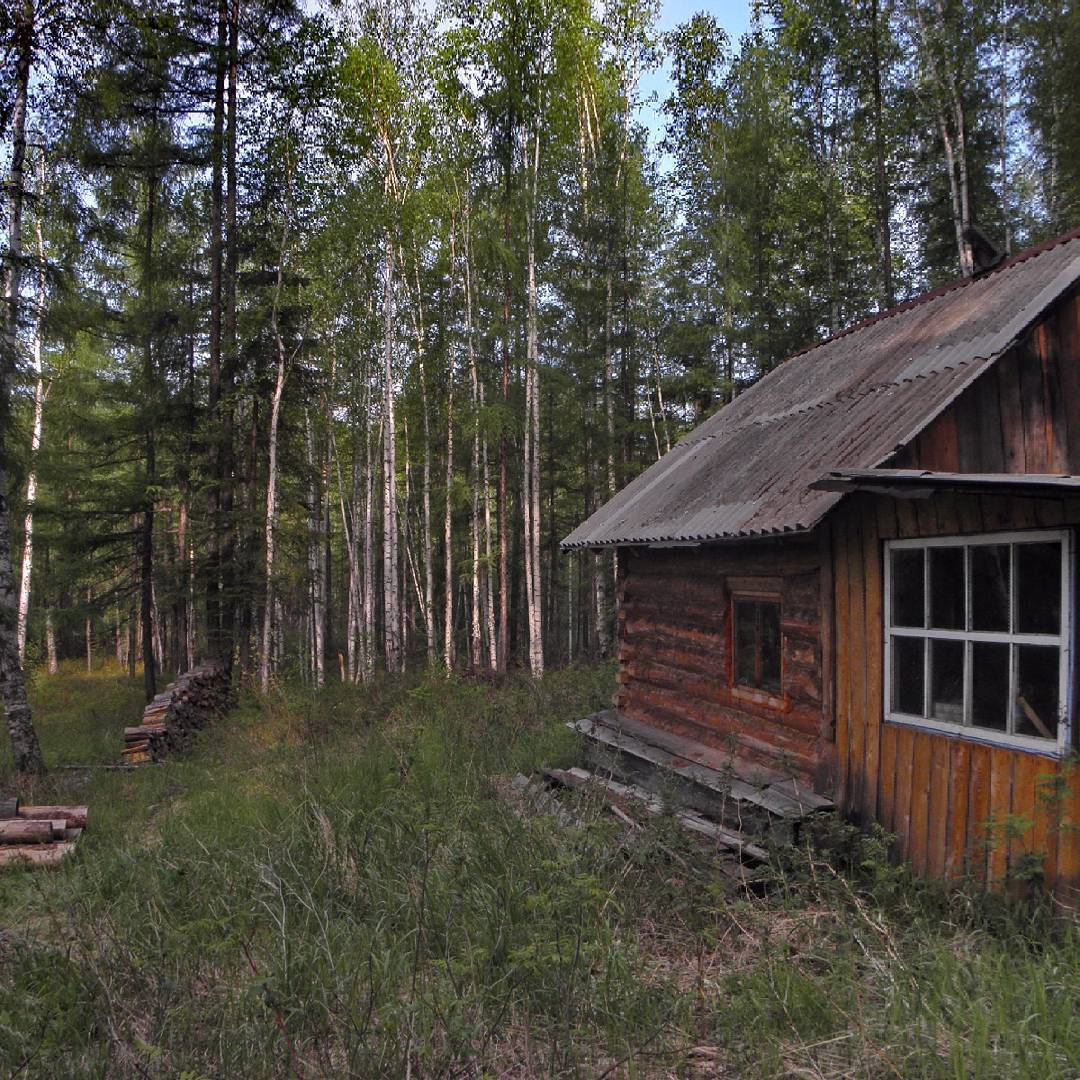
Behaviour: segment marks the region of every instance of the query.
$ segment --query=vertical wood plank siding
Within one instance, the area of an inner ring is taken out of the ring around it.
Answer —
[[[1050,757],[1019,750],[987,746],[946,735],[884,722],[882,620],[884,539],[879,526],[882,497],[858,495],[841,506],[831,521],[837,558],[836,631],[838,794],[843,809],[859,821],[876,819],[897,836],[898,853],[919,872],[933,876],[954,876],[969,871],[982,880],[999,882],[1023,855],[1041,855],[1046,882],[1063,890],[1080,889],[1080,768]],[[955,528],[956,497],[936,495],[925,502],[939,522],[934,529],[924,526],[910,535],[945,535],[969,530]],[[1018,838],[995,840],[1006,818],[1030,822]],[[1058,506],[1065,524],[1080,526],[1080,507]],[[1062,802],[1045,797],[1059,776],[1064,778],[1068,791]]]
[[[919,501],[860,495],[847,499],[829,519],[836,586],[834,605],[838,795],[845,810],[860,820],[876,819],[897,836],[898,853],[923,874],[950,877],[969,872],[994,886],[1023,860],[1040,859],[1046,883],[1064,894],[1080,889],[1080,768],[1049,757],[883,722],[883,546],[886,539],[1045,527],[1080,526],[1080,500],[941,494]],[[1080,473],[1080,301],[1071,296],[1049,312],[1043,321],[890,462],[892,466],[944,471]],[[1005,819],[1022,828],[1018,835],[1002,835]],[[1050,797],[1063,780],[1063,797]],[[1080,661],[1073,684],[1080,687]]]
[[[625,549],[620,555],[620,667],[615,707],[630,717],[722,749],[738,748],[741,755],[773,765],[782,763],[817,786],[827,786],[832,762],[831,741],[823,731],[822,628],[821,548],[818,537],[685,548]],[[781,601],[782,695],[777,696],[732,688],[731,594],[751,588],[778,593]]]

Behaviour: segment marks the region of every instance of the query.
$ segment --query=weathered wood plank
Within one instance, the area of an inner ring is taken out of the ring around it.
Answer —
[[[1020,380],[1015,349],[993,365],[998,384],[1000,416],[1000,426],[1002,433],[1005,471],[1012,473],[1035,471],[1027,466],[1021,406]]]
[[[1051,472],[1051,465],[1047,452],[1046,423],[1042,366],[1033,338],[1019,343],[1014,349],[1019,377],[1022,433],[1025,457],[1026,471],[1036,473]],[[1036,337],[1041,332],[1037,328]]]
[[[863,711],[864,747],[864,771],[863,798],[864,812],[870,817],[876,817],[878,812],[879,771],[883,684],[882,670],[884,605],[883,550],[876,531],[876,516],[870,506],[863,519],[863,565],[865,585],[865,627],[863,636],[866,676]]]
[[[926,870],[931,877],[938,878],[944,876],[949,847],[949,800],[951,786],[950,763],[950,745],[953,740],[938,736],[931,736],[930,759]]]
[[[972,389],[975,397],[975,432],[978,442],[977,465],[972,467],[972,471],[1006,472],[1004,443],[1002,429],[998,380],[991,374],[979,378]]]
[[[701,761],[699,752],[694,760],[631,734],[624,727],[616,728],[594,718],[587,718],[569,725],[589,738],[654,765],[667,769],[717,793],[761,808],[781,818],[798,818],[832,804],[796,784],[789,791],[775,781],[763,787],[740,779],[744,775],[752,775],[752,768],[730,757],[722,769],[717,769]]]
[[[881,753],[879,766],[878,789],[878,812],[881,823],[885,829],[891,833],[896,834],[896,791],[897,725],[881,723],[880,736]]]
[[[990,808],[990,775],[991,767],[989,746],[970,744],[970,779],[967,820],[967,842],[969,871],[976,880],[986,882],[989,862],[989,853],[987,849],[987,826]]]
[[[1066,472],[1080,476],[1080,297],[1073,297],[1064,303],[1058,314],[1060,328],[1059,339],[1061,343],[1060,364],[1061,391],[1066,422]]]
[[[1017,823],[1024,819],[1032,824],[1020,834],[1011,837],[1008,849],[1008,868],[1010,873],[1015,872],[1021,858],[1038,853],[1035,846],[1036,832],[1035,826],[1036,816],[1036,778],[1041,769],[1041,762],[1036,755],[1019,752],[1014,752],[1010,754],[1012,771],[1010,813]],[[1045,857],[1042,864],[1045,872]]]
[[[1011,808],[1012,768],[1012,752],[993,746],[989,751],[989,783],[990,789],[988,818],[993,822],[993,837],[988,862],[988,883],[998,885],[1004,880],[1008,867],[1009,843],[1002,833]]]
[[[899,855],[905,859],[910,858],[911,844],[912,788],[913,782],[913,763],[915,740],[915,732],[909,727],[896,726],[897,740],[895,801],[895,827]]]
[[[1059,768],[1058,762],[1037,757],[1033,781],[1032,799],[1034,828],[1032,834],[1032,845],[1034,850],[1043,853],[1044,880],[1049,886],[1056,880],[1058,847],[1056,831],[1057,825],[1054,802],[1050,795],[1055,787],[1055,781]]]
[[[834,568],[836,645],[835,662],[835,694],[836,722],[835,741],[838,758],[838,776],[837,795],[839,804],[845,812],[850,811],[851,805],[849,786],[851,767],[850,747],[851,707],[850,679],[851,633],[849,616],[850,600],[850,568],[847,556],[848,546],[846,532],[850,517],[850,503],[844,513],[834,518],[831,528]]]
[[[861,818],[865,818],[866,810],[865,804],[866,782],[864,757],[866,732],[866,686],[867,664],[865,631],[866,625],[866,584],[864,568],[862,516],[861,512],[852,516],[847,531],[847,556],[849,571],[849,604],[848,617],[851,636],[851,650],[848,669],[851,716],[848,730],[851,767],[849,778],[849,796],[852,809]]]
[[[932,736],[920,731],[915,731],[912,773],[910,831],[909,835],[910,851],[909,859],[915,872],[922,876],[926,875],[928,868],[928,833],[931,777],[930,773]]]
[[[947,877],[963,876],[968,867],[968,813],[970,782],[971,746],[966,740],[955,740],[951,746],[950,774],[948,780],[949,807],[948,812],[948,849],[944,871]]]

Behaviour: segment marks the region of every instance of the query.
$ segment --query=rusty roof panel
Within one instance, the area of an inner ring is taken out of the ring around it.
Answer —
[[[1072,233],[1055,244],[1030,251],[989,274],[929,294],[794,356],[703,423],[563,540],[563,547],[706,541],[809,530],[842,498],[842,492],[815,490],[810,485],[829,470],[876,468],[915,437],[1029,328],[1051,304],[1080,281],[1080,236]]]

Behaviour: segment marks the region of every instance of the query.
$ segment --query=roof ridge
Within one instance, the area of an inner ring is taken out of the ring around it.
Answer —
[[[851,335],[887,319],[921,306],[948,293],[989,278],[1048,251],[1080,238],[1080,226],[1066,232],[1050,238],[1006,258],[990,270],[968,277],[961,277],[935,287],[883,311],[867,316],[845,328],[805,346],[788,356],[784,362],[806,354],[822,346]]]

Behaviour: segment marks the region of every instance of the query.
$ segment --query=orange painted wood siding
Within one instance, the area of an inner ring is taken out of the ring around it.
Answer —
[[[838,796],[842,808],[859,821],[878,820],[897,837],[897,852],[922,875],[950,877],[970,872],[979,880],[998,885],[1025,860],[1040,862],[1046,883],[1063,893],[1080,890],[1080,767],[1033,752],[984,745],[971,740],[884,721],[882,612],[884,541],[897,537],[946,535],[987,529],[1080,525],[1080,501],[936,495],[920,502],[917,521],[900,512],[900,500],[858,494],[847,500],[830,519],[835,557],[836,708]]]

